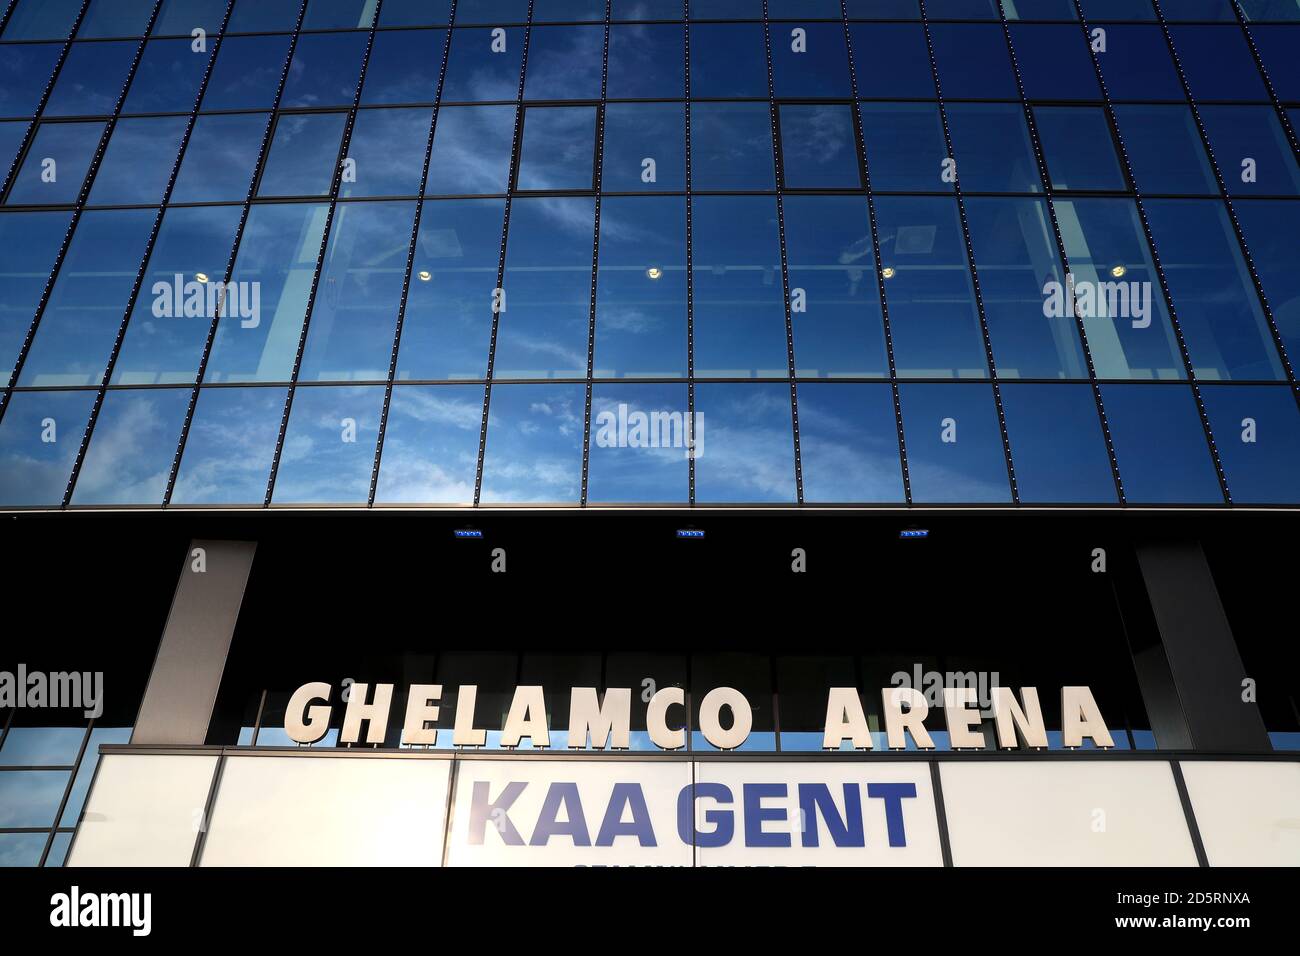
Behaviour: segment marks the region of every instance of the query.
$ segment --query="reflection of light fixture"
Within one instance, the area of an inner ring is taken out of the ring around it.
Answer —
[[[1116,279],[1121,278],[1126,274],[1127,270],[1123,264],[1114,266],[1110,271],[1110,274]]]
[[[195,276],[196,281],[200,283],[206,283],[210,280],[206,273],[198,272]]]
[[[431,274],[428,270],[423,270],[418,273],[418,278],[422,281],[427,282],[431,280]]]
[[[883,268],[882,273],[883,276],[886,280],[891,279],[896,275],[896,270],[892,267],[887,266]]]
[[[646,271],[646,275],[652,280],[657,280],[661,278],[664,272],[658,267],[651,267]]]

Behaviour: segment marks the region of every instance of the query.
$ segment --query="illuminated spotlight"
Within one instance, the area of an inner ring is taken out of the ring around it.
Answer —
[[[1121,264],[1113,267],[1110,271],[1111,276],[1117,279],[1126,275],[1127,267]]]
[[[663,275],[663,270],[658,267],[652,267],[647,270],[646,275],[652,280],[659,280]]]
[[[926,538],[930,532],[926,529],[906,529],[899,532],[900,539]]]
[[[418,273],[418,277],[421,281],[426,282],[431,281],[431,274],[428,270],[423,270]]]
[[[200,272],[195,274],[196,281],[200,283],[205,284],[209,281],[209,276],[205,273]]]
[[[454,533],[455,537],[459,539],[483,539],[483,533],[481,530],[471,529],[457,529]]]
[[[882,269],[882,275],[886,280],[891,279],[896,276],[896,271],[893,267],[887,266]]]
[[[705,531],[697,529],[677,529],[676,536],[680,539],[703,539],[705,536]]]

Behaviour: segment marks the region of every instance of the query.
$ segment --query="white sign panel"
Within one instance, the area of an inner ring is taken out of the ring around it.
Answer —
[[[1180,761],[1181,767],[1209,864],[1213,866],[1300,866],[1300,763],[1267,761]]]

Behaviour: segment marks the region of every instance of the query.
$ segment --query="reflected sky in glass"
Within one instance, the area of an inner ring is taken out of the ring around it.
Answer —
[[[310,34],[305,33],[298,37],[281,101],[281,108],[349,106],[355,98],[368,37],[366,33],[344,33]]]
[[[600,98],[604,44],[604,28],[596,26],[541,26],[530,30],[524,94],[526,100],[595,100]]]
[[[594,385],[592,404],[588,501],[599,503],[681,503],[689,500],[689,452],[691,437],[686,384],[627,384]]]
[[[683,99],[685,92],[685,32],[680,25],[662,24],[613,25],[610,32],[607,96],[612,99]]]
[[[69,779],[70,771],[49,771],[0,772],[0,827],[13,828],[48,827],[52,826]],[[46,834],[40,834],[40,841],[44,842]]]
[[[123,107],[123,113],[189,112],[194,108],[198,92],[211,52],[210,45],[207,54],[195,53],[190,39],[149,40],[136,72]]]
[[[330,387],[299,387],[295,392],[272,498],[273,503],[366,504],[368,497],[385,389],[381,386]]]
[[[892,390],[888,384],[840,383],[803,383],[798,390],[802,469],[805,501],[823,503],[850,502],[880,502],[901,503],[905,500],[899,445]]]
[[[696,388],[697,440],[696,487],[697,501],[711,503],[753,502],[758,503],[793,503],[796,499],[791,398],[789,385],[781,383],[700,383]]]
[[[188,122],[186,117],[163,117],[159,118],[123,118],[116,124],[89,195],[88,205],[156,205],[161,202],[172,172]]]
[[[493,34],[491,29],[456,29],[452,34],[448,65],[441,98],[442,103],[477,102],[513,100],[518,97],[524,33],[521,28],[505,28],[504,36],[505,50],[493,53]],[[466,23],[462,9],[458,9],[457,23]]]
[[[94,391],[60,391],[56,392],[20,392],[12,394],[0,422],[0,504],[8,506],[60,506],[95,398]]]
[[[258,189],[259,196],[326,196],[330,193],[347,118],[346,113],[324,113],[320,114],[281,114],[277,122],[269,153],[264,166]]]
[[[124,86],[128,72],[138,46],[137,41],[108,41],[104,42],[74,44],[57,77],[55,85],[43,112],[45,117],[106,115],[112,113],[118,96]]]
[[[106,393],[77,482],[71,503],[75,505],[136,504],[162,504],[191,395],[190,389],[144,389],[140,390],[114,390]]]
[[[420,193],[424,156],[433,116],[429,108],[408,109],[359,110],[349,144],[347,157],[355,162],[354,181],[344,180],[340,185],[340,195],[345,197],[414,196]]]
[[[1115,504],[1117,495],[1093,391],[1089,385],[1033,384],[1009,383],[1002,388],[1001,393],[1020,499],[1026,503]]]
[[[6,205],[49,205],[74,203],[79,194],[105,128],[102,122],[84,123],[45,123],[40,126],[21,168],[16,174],[5,201]]]
[[[286,388],[207,388],[200,393],[171,500],[173,504],[263,504],[286,398]]]
[[[611,103],[606,108],[604,122],[604,145],[602,165],[602,189],[607,192],[682,191],[685,187],[685,108],[683,104],[667,103]]]
[[[286,35],[265,36],[233,37],[222,39],[201,106],[202,110],[253,109],[267,109],[273,106],[292,38]]]
[[[514,106],[485,106],[481,107],[443,107],[438,112],[425,195],[469,195],[505,193],[509,182],[512,140],[516,111]]]
[[[1233,502],[1259,504],[1300,504],[1300,414],[1294,394],[1287,387],[1255,386],[1241,388],[1207,385],[1201,391]]]
[[[939,110],[936,104],[916,103],[861,103],[860,108],[872,189],[878,191],[953,192],[953,183],[944,181],[942,163],[948,156]]]
[[[861,189],[862,180],[858,162],[856,140],[850,107],[839,105],[808,105],[786,104],[780,108],[781,137],[784,180],[788,189]]]
[[[393,388],[385,434],[375,503],[424,503],[473,504],[484,395],[481,385],[428,386],[398,385]]]
[[[361,101],[362,105],[405,103],[430,103],[435,100],[442,57],[447,35],[446,30],[421,30],[417,31],[380,31],[376,33],[363,86]]]
[[[1223,500],[1205,434],[1191,389],[1183,385],[1102,385],[1102,395],[1127,501],[1133,504],[1175,503],[1194,504],[1221,504]]]
[[[842,23],[803,23],[802,17],[817,14],[810,10],[810,0],[801,0],[796,4],[787,4],[788,14],[801,18],[801,23],[771,24],[771,47],[774,91],[777,98],[847,98],[852,95],[846,42]],[[802,34],[796,38],[795,30],[803,30]],[[780,16],[775,11],[769,16]]]
[[[485,503],[578,503],[581,495],[581,476],[586,387],[580,384],[526,384],[522,385],[499,385],[492,388],[481,500]]]
[[[42,95],[62,50],[62,44],[33,44],[29,45],[11,45],[0,48],[0,115],[18,117],[34,115],[37,109]],[[10,28],[15,23],[11,18]]]
[[[1020,104],[954,103],[946,109],[959,181],[964,189],[977,192],[1043,192],[1023,109]]]
[[[517,186],[519,190],[551,191],[574,190],[590,190],[593,186],[597,109],[593,106],[575,107],[533,107],[526,109]]]
[[[775,171],[772,149],[772,130],[769,106],[764,103],[695,103],[691,111],[691,135],[693,188],[697,190],[775,190]]]
[[[71,212],[23,212],[0,216],[0,248],[6,249],[6,255],[0,259],[0,384],[8,385],[20,349],[40,301],[46,280],[52,269],[71,218]]]
[[[691,94],[693,98],[759,97],[765,99],[768,95],[765,38],[762,24],[717,24],[701,23],[690,28],[690,62]]]
[[[235,115],[204,115],[199,117],[192,132],[171,197],[172,202],[242,201],[247,197],[269,118],[266,114],[239,114]]]
[[[983,384],[918,384],[901,384],[900,395],[913,500],[917,503],[1011,503],[1010,486],[992,388]]]

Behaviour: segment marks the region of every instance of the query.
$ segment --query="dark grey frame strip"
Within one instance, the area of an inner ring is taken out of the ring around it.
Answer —
[[[686,308],[687,366],[687,417],[693,434],[696,420],[695,398],[694,327],[693,214],[692,130],[691,65],[691,39],[689,11],[690,0],[682,0],[685,56],[684,125],[685,196]],[[688,457],[688,506],[693,508],[696,504],[696,457],[693,447]]]

